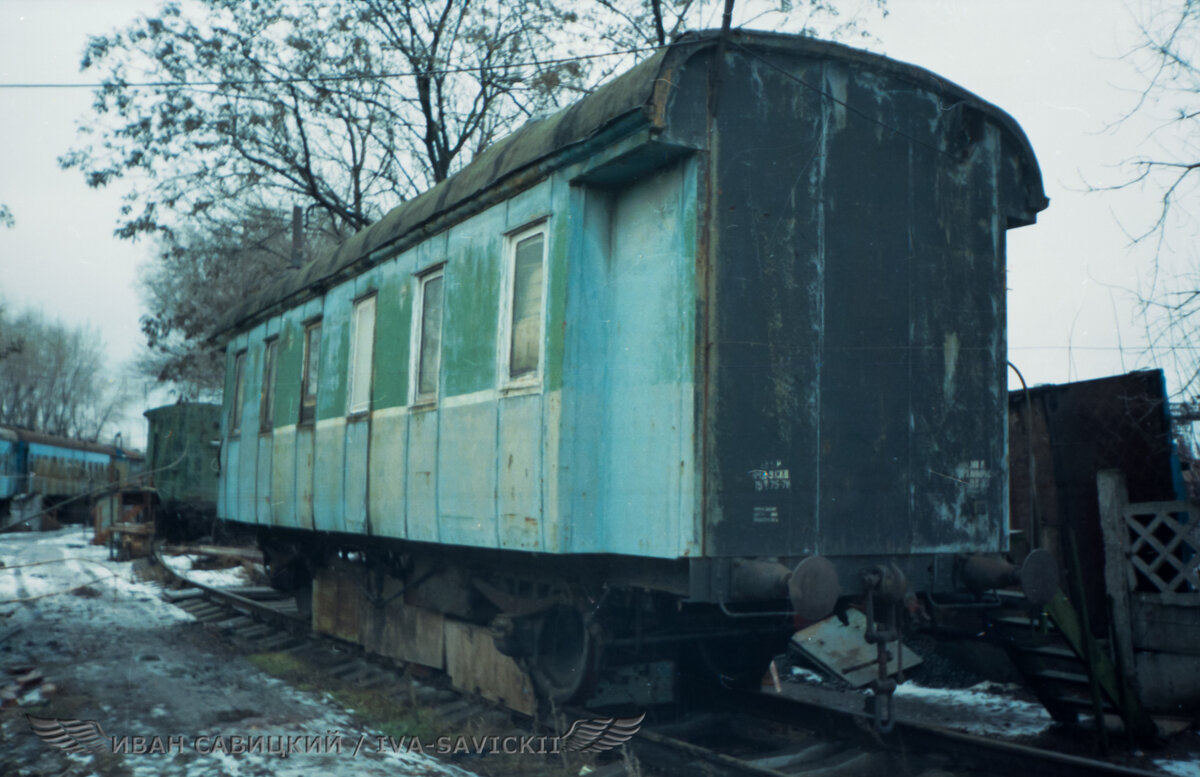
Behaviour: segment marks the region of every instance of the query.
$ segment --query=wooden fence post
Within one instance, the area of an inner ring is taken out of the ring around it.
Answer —
[[[1128,503],[1128,492],[1123,472],[1110,468],[1097,473],[1097,481],[1100,518],[1105,550],[1105,587],[1112,606],[1113,634],[1117,661],[1127,683],[1134,689],[1138,689],[1132,637],[1132,624],[1130,592],[1133,581],[1132,567],[1129,558],[1129,529],[1126,524],[1125,514]]]

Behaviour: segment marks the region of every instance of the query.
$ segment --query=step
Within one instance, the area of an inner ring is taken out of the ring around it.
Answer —
[[[1073,650],[1069,648],[1050,645],[1024,646],[1014,644],[1014,648],[1028,654],[1042,657],[1065,660],[1066,661],[1080,662],[1080,660]]]
[[[244,640],[257,640],[267,636],[276,632],[276,627],[260,623],[249,628],[237,631],[237,637]]]
[[[1085,712],[1091,712],[1093,709],[1093,702],[1090,696],[1081,696],[1066,694],[1047,696],[1048,701],[1050,701]],[[1101,700],[1102,702],[1102,709],[1106,712],[1113,712],[1114,708],[1102,694]]]
[[[209,621],[217,628],[223,630],[237,630],[249,625],[255,624],[254,620],[244,615],[235,615],[237,616],[227,618],[223,620],[217,620]]]
[[[1053,670],[1041,670],[1033,673],[1032,676],[1040,680],[1045,680],[1080,685],[1090,685],[1090,681],[1087,675],[1083,674]]]
[[[1006,626],[1028,630],[1041,629],[1041,625],[1029,617],[1020,615],[1008,615],[990,619],[991,623],[996,626]],[[1057,630],[1052,623],[1048,623],[1047,633],[1051,633]]]
[[[179,590],[165,589],[161,592],[161,597],[168,602],[173,603],[200,598],[204,596],[204,592],[199,589],[193,588],[188,588]]]

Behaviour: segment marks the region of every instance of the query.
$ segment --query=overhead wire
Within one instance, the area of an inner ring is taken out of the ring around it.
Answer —
[[[248,79],[233,79],[190,81],[152,81],[130,82],[119,81],[95,82],[50,82],[0,83],[0,89],[65,89],[142,88],[178,88],[252,86],[298,84],[377,80],[423,76],[460,74],[500,69],[485,67],[459,67],[426,70],[380,73],[364,73]],[[530,67],[551,65],[656,51],[659,46],[646,46],[616,51],[506,64],[504,68]]]

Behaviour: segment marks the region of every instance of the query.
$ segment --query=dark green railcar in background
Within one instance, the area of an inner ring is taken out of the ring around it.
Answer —
[[[160,504],[158,513],[162,527],[168,536],[178,538],[211,532],[212,523],[216,513],[219,449],[216,444],[220,436],[220,405],[205,403],[177,403],[148,410],[144,414],[149,424],[149,429],[146,458],[147,484],[156,489]]]

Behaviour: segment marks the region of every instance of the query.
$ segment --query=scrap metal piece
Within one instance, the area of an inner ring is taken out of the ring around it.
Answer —
[[[876,678],[877,658],[875,647],[866,642],[866,616],[860,611],[852,609],[847,611],[848,623],[844,626],[837,618],[831,617],[809,626],[795,633],[791,640],[798,650],[825,671],[844,680],[853,687],[858,688],[866,686]],[[888,675],[896,674],[900,668],[897,658],[897,642],[884,643],[888,651]],[[906,644],[903,649],[905,669],[921,664],[922,658]]]

